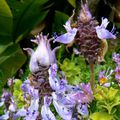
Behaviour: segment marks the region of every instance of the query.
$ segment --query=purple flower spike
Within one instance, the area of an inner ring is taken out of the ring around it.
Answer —
[[[44,98],[44,104],[41,109],[41,113],[42,117],[43,120],[56,120],[55,116],[54,115],[51,111],[49,107],[49,106],[51,103],[51,98],[48,98],[46,95]]]
[[[108,19],[106,18],[102,18],[102,22],[100,26],[98,25],[96,28],[96,30],[98,38],[103,39],[116,39],[116,36],[113,34],[115,30],[115,28],[114,26],[111,32],[109,32],[106,28],[109,23]]]

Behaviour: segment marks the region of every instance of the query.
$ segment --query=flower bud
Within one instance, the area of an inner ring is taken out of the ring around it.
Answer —
[[[48,67],[52,64],[56,62],[55,54],[56,48],[52,50],[51,51],[50,42],[49,44],[50,40],[47,39],[47,36],[43,36],[42,33],[38,35],[37,36],[35,40],[32,40],[32,42],[34,42],[38,44],[38,46],[36,50],[34,52],[33,50],[28,48],[30,55],[31,53],[30,65],[29,63],[30,71],[34,73],[35,72],[39,71],[40,68],[44,66],[44,67]]]

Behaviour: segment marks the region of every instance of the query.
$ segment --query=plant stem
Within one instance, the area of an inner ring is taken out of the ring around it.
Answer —
[[[94,63],[89,63],[90,67],[90,73],[91,71],[90,76],[90,83],[92,90],[93,90],[95,86],[95,82],[94,69]]]

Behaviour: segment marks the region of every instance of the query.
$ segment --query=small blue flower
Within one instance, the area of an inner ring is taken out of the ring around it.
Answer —
[[[102,22],[100,26],[98,25],[96,28],[96,30],[98,38],[103,39],[116,39],[116,35],[113,34],[115,30],[115,27],[112,28],[111,32],[109,32],[106,28],[109,23],[108,19],[106,18],[102,18]]]
[[[67,120],[71,120],[72,119],[72,115],[73,111],[71,105],[69,106],[70,105],[66,105],[62,104],[56,97],[57,97],[54,93],[52,94],[53,100],[53,104],[57,112],[63,119]]]
[[[88,116],[89,112],[88,111],[88,104],[79,104],[77,107],[78,113],[79,113],[84,116]]]
[[[54,115],[50,109],[49,107],[51,103],[51,98],[47,96],[45,96],[44,99],[44,104],[41,109],[41,113],[42,117],[43,120],[56,120],[55,116]]]
[[[75,36],[77,32],[77,28],[71,28],[71,17],[70,17],[64,26],[67,32],[68,33],[66,33],[62,35],[57,37],[54,41],[54,42],[58,42],[66,44],[71,43],[74,39]]]
[[[36,120],[36,118],[37,118],[39,114],[38,110],[39,106],[39,99],[34,100],[36,99],[32,100],[31,99],[31,104],[30,105],[27,109],[23,108],[19,110],[18,111],[14,116],[14,119],[16,120],[18,118],[23,117],[24,119],[25,120]]]
[[[4,115],[0,116],[0,120],[8,120],[9,118],[9,111],[6,111]]]

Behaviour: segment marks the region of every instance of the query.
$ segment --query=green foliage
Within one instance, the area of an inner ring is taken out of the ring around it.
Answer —
[[[78,84],[83,81],[83,82],[87,82],[89,79],[89,71],[83,58],[81,57],[75,57],[74,54],[71,58],[71,59],[66,58],[64,59],[62,64],[60,64],[60,67],[62,71],[63,71],[66,76],[69,83],[72,84],[76,84],[74,85]]]
[[[112,118],[119,115],[120,114],[116,114],[118,113],[116,107],[119,107],[120,105],[120,92],[119,90],[112,87],[108,88],[105,88],[107,87],[97,85],[97,87],[95,89],[94,95],[96,102],[96,107],[95,109],[97,110],[94,110],[99,113],[96,113],[94,115],[94,113],[90,116],[93,116],[94,119],[97,120],[97,115],[99,118],[99,114],[101,113],[98,112],[105,112],[110,116],[112,115]],[[103,119],[107,120],[108,119],[103,116]]]
[[[22,92],[21,87],[22,81],[18,79],[15,79],[14,90],[13,94],[15,102],[16,104],[17,102],[17,108],[19,109],[23,107],[24,105],[23,90]]]
[[[109,113],[103,112],[96,112],[94,113],[89,117],[93,120],[113,120],[113,116],[108,114]]]
[[[66,58],[63,62],[62,66],[61,64],[60,67],[65,75],[66,75],[68,82],[72,84],[78,84],[81,80],[80,72],[81,74],[79,66],[75,65],[75,63],[74,62],[69,60],[69,59]]]
[[[7,45],[3,47],[6,47],[0,55],[0,70],[1,74],[0,75],[0,80],[1,80],[0,82],[2,88],[3,84],[4,86],[6,82],[8,77],[10,77],[10,76],[15,74],[16,72],[21,66],[25,61],[25,56],[20,48],[18,44],[10,44],[10,46],[9,44],[7,48]],[[0,90],[2,90],[1,88]]]
[[[76,6],[76,0],[66,0],[75,8]]]
[[[55,11],[54,18],[54,22],[52,26],[52,32],[54,33],[55,32],[60,33],[62,29],[63,30],[66,32],[63,26],[68,19],[70,17],[68,15],[64,13],[59,11]]]
[[[48,2],[48,0],[27,0],[21,1],[13,0],[9,0],[7,1],[9,5],[12,10],[13,17],[13,21],[14,25],[13,26],[14,40],[17,42],[25,35],[31,31],[37,24],[42,22],[45,18],[48,12],[48,10],[44,10],[48,7],[47,6],[43,6],[44,4]]]

